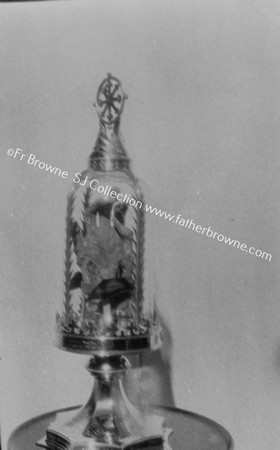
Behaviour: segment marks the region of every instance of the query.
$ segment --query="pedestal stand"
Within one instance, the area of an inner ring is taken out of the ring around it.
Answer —
[[[94,356],[89,362],[88,369],[95,379],[93,390],[91,396],[86,405],[81,408],[72,419],[63,425],[59,425],[59,420],[48,427],[45,441],[39,441],[38,445],[49,450],[144,450],[163,450],[164,446],[163,431],[163,418],[153,414],[144,414],[138,411],[129,401],[125,393],[121,377],[129,366],[128,360],[122,356]]]

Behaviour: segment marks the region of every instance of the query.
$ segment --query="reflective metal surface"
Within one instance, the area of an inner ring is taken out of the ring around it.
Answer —
[[[105,450],[134,450],[147,449],[164,450],[164,419],[154,414],[144,414],[138,411],[129,401],[125,393],[122,381],[122,375],[129,366],[128,360],[121,356],[95,356],[89,362],[88,369],[95,379],[92,395],[86,404],[69,420],[62,424],[56,422],[47,428],[45,440],[41,441],[41,446],[49,450]]]
[[[220,425],[206,417],[190,412],[175,408],[165,407],[157,407],[154,411],[156,415],[164,416],[165,420],[166,426],[174,430],[169,439],[170,444],[173,450],[233,450],[234,447],[232,438],[228,431]],[[19,426],[12,434],[8,443],[8,450],[39,450],[34,443],[44,434],[44,430],[56,419],[60,416],[64,416],[65,422],[70,416],[71,418],[80,407],[68,408],[62,410],[50,412],[37,417],[26,422]]]

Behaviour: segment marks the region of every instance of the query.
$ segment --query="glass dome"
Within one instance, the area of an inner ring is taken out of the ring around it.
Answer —
[[[145,262],[145,197],[139,182],[130,170],[128,159],[119,135],[120,116],[126,99],[118,79],[108,74],[107,78],[102,82],[97,93],[96,106],[100,122],[100,129],[93,152],[90,156],[88,169],[81,173],[76,173],[67,201],[65,267],[65,297],[61,312],[57,314],[58,338],[58,346],[69,351],[93,354],[123,354],[158,348],[160,344],[160,329],[155,312],[153,302],[154,294],[151,281],[152,276],[150,264],[148,271]]]

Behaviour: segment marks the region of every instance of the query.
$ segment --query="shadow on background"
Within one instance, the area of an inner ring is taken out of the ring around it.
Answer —
[[[129,398],[133,403],[143,407],[146,404],[157,404],[167,406],[175,406],[172,385],[172,372],[171,368],[172,354],[172,336],[163,318],[158,314],[162,330],[162,345],[159,350],[146,352],[141,355],[129,356],[129,358],[132,368],[127,374],[124,381],[126,391]]]

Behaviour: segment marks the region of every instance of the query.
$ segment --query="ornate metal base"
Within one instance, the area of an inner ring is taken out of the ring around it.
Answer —
[[[125,394],[121,378],[123,373],[129,366],[127,359],[121,356],[95,356],[90,361],[88,367],[89,372],[95,377],[93,392],[87,404],[79,410],[75,416],[62,425],[58,425],[58,420],[47,429],[45,439],[36,444],[49,450],[164,450],[164,437],[163,418],[152,414],[145,415],[139,412],[129,401]]]
[[[161,345],[161,328],[156,326],[149,330],[149,333],[142,334],[135,336],[129,336],[129,339],[125,336],[118,337],[106,336],[101,337],[87,336],[82,336],[60,331],[58,334],[57,346],[63,350],[66,350],[75,353],[91,354],[93,353],[101,355],[105,353],[108,355],[114,355],[126,353],[138,353],[147,350],[157,350]]]

